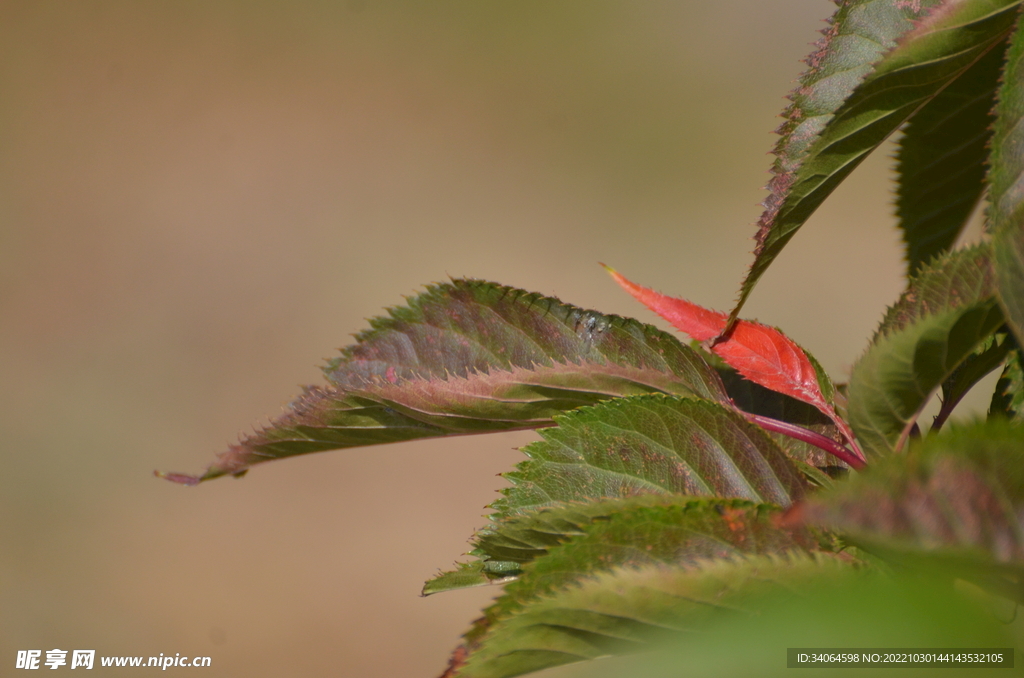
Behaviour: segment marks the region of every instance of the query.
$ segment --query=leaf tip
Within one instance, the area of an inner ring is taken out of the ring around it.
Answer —
[[[615,269],[607,264],[601,263],[600,265],[607,271],[614,281],[633,296],[642,301],[638,295],[638,291],[644,289],[629,280]]]
[[[201,477],[177,473],[170,473],[158,470],[154,470],[154,476],[179,484],[187,486],[194,486],[199,484],[202,479]]]

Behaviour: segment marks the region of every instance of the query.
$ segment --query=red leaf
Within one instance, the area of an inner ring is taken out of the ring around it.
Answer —
[[[745,378],[767,388],[812,405],[834,421],[853,444],[852,432],[822,392],[815,367],[802,348],[775,328],[751,321],[737,320],[729,336],[711,346],[710,350]],[[709,310],[686,300],[670,297],[633,283],[611,268],[605,267],[622,287],[643,304],[697,341],[708,341],[718,336],[725,329],[728,317],[725,313]]]

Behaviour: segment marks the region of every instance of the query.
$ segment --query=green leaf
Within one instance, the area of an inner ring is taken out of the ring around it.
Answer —
[[[1024,427],[999,418],[929,435],[906,455],[879,460],[865,471],[827,491],[816,494],[803,506],[802,514],[808,522],[840,531],[846,539],[864,548],[900,562],[925,562],[924,557],[944,566],[978,570],[978,566],[988,566],[989,573],[1008,578],[1014,587],[1024,583],[1024,440]],[[1013,596],[1020,601],[1020,590]]]
[[[989,417],[1003,417],[1019,422],[1024,416],[1024,371],[1021,364],[1021,353],[1019,348],[1011,351],[995,388],[991,402],[989,412]]]
[[[909,118],[1006,39],[1016,17],[1020,0],[965,0],[958,2],[904,2],[895,0],[844,3],[837,12],[817,52],[809,60],[811,67],[800,83],[782,129],[766,208],[759,223],[754,261],[741,288],[739,300],[730,317],[736,319],[751,290],[782,249],[820,205],[854,168]],[[931,8],[935,9],[924,21],[913,23]]]
[[[472,540],[474,547],[469,553],[481,559],[470,563],[459,563],[456,570],[442,573],[427,581],[422,592],[424,596],[443,591],[501,582],[508,578],[521,574],[523,564],[543,555],[552,547],[572,537],[585,533],[585,528],[595,521],[607,519],[610,515],[641,506],[656,506],[678,502],[677,498],[660,494],[649,494],[620,500],[594,501],[583,503],[560,503],[549,505],[532,512],[506,517],[492,516],[492,523],[475,534]]]
[[[985,341],[1003,324],[1003,317],[994,298],[994,285],[987,247],[977,246],[969,249],[948,253],[921,270],[895,305],[889,309],[871,345],[853,368],[848,393],[850,423],[866,451],[877,455],[901,449],[921,411],[934,391]]]
[[[469,553],[481,559],[471,563],[460,563],[455,571],[443,573],[428,581],[423,590],[423,595],[488,583],[501,583],[522,573],[523,565],[544,555],[553,547],[574,537],[584,535],[592,523],[609,519],[613,515],[645,507],[662,507],[669,505],[690,504],[694,498],[660,494],[649,494],[624,499],[553,504],[528,513],[502,518],[493,515],[491,525],[478,531],[473,539],[474,549]]]
[[[991,139],[992,111],[1006,52],[1004,44],[990,51],[918,111],[904,129],[897,154],[898,189],[897,210],[908,262],[908,275],[913,275],[933,257],[950,249],[965,226],[984,190],[988,144]]]
[[[420,595],[427,596],[437,593],[498,583],[506,581],[520,573],[519,563],[507,562],[511,566],[508,572],[501,572],[499,568],[502,563],[498,561],[476,561],[468,563],[458,563],[455,570],[439,573],[425,583]]]
[[[942,406],[932,426],[932,430],[939,429],[957,405],[973,386],[1002,364],[1010,352],[1016,348],[1016,343],[1005,330],[991,336],[963,361],[942,384]]]
[[[530,459],[518,465],[516,471],[504,475],[515,484],[505,491],[505,497],[494,504],[500,518],[559,502],[625,497],[650,493],[672,493],[699,496],[734,497],[785,505],[803,496],[806,486],[800,472],[764,432],[727,407],[700,399],[650,395],[616,399],[556,417],[557,427],[540,431],[543,440],[523,448]]]
[[[530,459],[517,465],[517,470],[503,475],[515,484],[502,492],[506,495],[493,504],[492,524],[476,533],[470,554],[482,559],[480,574],[490,580],[500,579],[576,532],[605,511],[618,509],[616,504],[579,503],[651,495],[648,500],[657,502],[666,495],[680,495],[737,498],[786,506],[804,495],[810,484],[806,473],[760,429],[732,410],[705,400],[656,395],[620,398],[555,417],[557,427],[541,430],[542,440],[523,448]],[[487,582],[458,576],[462,569],[443,574],[427,583],[424,594]],[[544,509],[571,502],[553,511]]]
[[[675,496],[662,498],[660,505],[649,500],[612,504],[607,515],[580,527],[582,533],[548,549],[546,554],[524,565],[520,577],[505,586],[505,592],[466,635],[467,647],[472,650],[495,622],[517,612],[535,598],[555,591],[592,574],[620,566],[633,567],[656,564],[691,564],[707,559],[730,558],[745,554],[781,553],[795,549],[812,550],[817,546],[809,533],[799,530],[782,529],[777,525],[778,507],[741,500],[699,499]]]
[[[886,577],[873,572],[837,571],[834,577],[818,576],[811,570],[807,584],[786,591],[782,586],[775,596],[769,589],[756,602],[756,614],[709,614],[699,631],[674,633],[643,654],[609,658],[579,666],[570,675],[579,678],[638,678],[723,677],[792,678],[796,676],[831,676],[864,675],[879,678],[934,676],[957,678],[998,673],[969,665],[939,662],[944,667],[909,669],[904,665],[878,661],[862,674],[841,664],[795,669],[787,667],[787,648],[1009,648],[1020,647],[1019,623],[1006,623],[1016,613],[1004,604],[993,610],[992,599],[980,601],[967,593],[965,586],[926,577]],[[1007,658],[1015,661],[1019,671],[1019,655],[1012,648]],[[740,606],[747,600],[740,595]]]
[[[434,286],[385,317],[371,320],[371,329],[356,336],[357,342],[324,369],[332,385],[309,388],[292,403],[284,415],[223,453],[201,478],[176,475],[171,479],[193,483],[227,474],[239,474],[258,462],[306,453],[432,437],[550,426],[554,414],[614,397],[646,393],[669,393],[728,401],[717,374],[693,351],[665,332],[630,319],[583,310],[540,295],[480,281],[458,280]]]
[[[999,297],[1018,342],[1024,342],[1024,122],[1024,33],[1019,28],[1012,38],[999,96],[990,157],[989,196],[990,205],[989,216]]]
[[[754,556],[737,560],[707,561],[688,567],[653,565],[608,571],[528,603],[521,611],[497,623],[458,674],[464,678],[506,678],[554,666],[600,657],[644,650],[704,630],[710,623],[753,616],[780,597],[788,598],[810,586],[832,586],[849,583],[851,579],[872,575],[855,572],[850,562],[822,554],[791,552],[777,556]]]

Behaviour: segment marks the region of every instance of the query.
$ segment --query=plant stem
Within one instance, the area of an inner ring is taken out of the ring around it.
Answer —
[[[839,443],[821,434],[796,425],[755,414],[742,413],[748,420],[766,430],[782,434],[812,445],[826,451],[856,470],[862,470],[865,466],[865,462],[852,451]]]
[[[942,426],[948,418],[960,400],[959,398],[955,399],[950,398],[942,402],[939,413],[934,418],[930,431],[937,432]]]

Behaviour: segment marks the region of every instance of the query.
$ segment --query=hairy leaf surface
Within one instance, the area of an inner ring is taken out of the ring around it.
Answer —
[[[556,417],[558,426],[541,431],[542,440],[523,449],[530,458],[505,476],[514,484],[494,506],[498,511],[497,518],[523,513],[556,502],[577,501],[634,496],[640,494],[676,494],[743,498],[785,506],[803,495],[806,485],[801,474],[768,435],[731,409],[700,399],[648,395],[614,400]]]
[[[1018,29],[1012,39],[999,96],[991,150],[989,179],[990,187],[990,228],[993,234],[994,261],[1000,299],[1018,342],[1024,342],[1024,32]]]
[[[593,523],[607,520],[617,514],[653,507],[659,511],[666,506],[703,507],[707,504],[693,504],[694,498],[660,494],[647,494],[624,499],[602,500],[553,504],[531,512],[504,517],[494,516],[491,525],[478,531],[473,540],[474,547],[470,554],[481,559],[473,563],[462,564],[454,571],[440,574],[426,583],[423,595],[488,583],[501,583],[522,573],[524,565],[546,554],[550,549],[575,537],[585,535]]]
[[[1024,427],[1000,418],[928,436],[907,455],[878,461],[865,472],[809,499],[802,512],[807,521],[839,530],[856,543],[890,557],[927,556],[947,564],[991,564],[994,571],[1021,583],[1024,575],[1024,433]]]
[[[941,391],[941,407],[931,428],[937,429],[944,423],[959,402],[978,382],[1004,363],[1010,352],[1016,348],[1016,343],[1007,331],[1001,331],[991,336],[960,364],[942,384]]]
[[[579,528],[617,505],[579,503],[651,495],[648,501],[663,501],[658,496],[673,495],[737,498],[786,506],[803,496],[810,483],[799,467],[761,430],[730,409],[705,400],[654,395],[616,399],[555,417],[558,426],[541,431],[542,440],[523,449],[530,458],[505,475],[513,484],[493,506],[492,524],[476,533],[472,554],[481,559],[480,564],[462,565],[456,571],[443,573],[427,584],[424,593],[480,585],[512,575],[518,566],[535,558]]]
[[[442,592],[502,583],[509,581],[520,574],[520,564],[508,561],[499,562],[509,566],[509,572],[501,572],[498,567],[499,561],[482,561],[477,561],[457,563],[455,570],[441,571],[425,582],[421,592],[421,596],[427,596]]]
[[[902,448],[918,416],[932,394],[959,366],[1003,324],[1003,317],[995,300],[993,278],[987,246],[976,247],[949,253],[923,269],[894,306],[890,308],[870,347],[854,366],[849,387],[849,420],[866,452],[881,454]]]
[[[497,623],[457,675],[467,678],[505,678],[576,661],[645,650],[681,636],[702,632],[710,623],[757,615],[765,605],[811,587],[849,584],[852,577],[872,576],[856,572],[851,563],[825,554],[810,554],[797,551],[779,555],[702,562],[685,567],[650,565],[601,573],[572,587],[565,588],[531,602],[520,611]]]
[[[769,194],[756,238],[755,259],[741,288],[738,303],[730,318],[735,319],[757,281],[808,218],[857,165],[903,123],[991,51],[1003,43],[1015,20],[1020,0],[962,0],[958,2],[846,2],[838,11],[822,45],[810,61],[811,69],[802,81],[782,130]],[[829,69],[845,71],[833,83]],[[930,10],[935,10],[916,25],[912,22]]]
[[[1020,351],[1018,347],[1010,352],[994,391],[989,410],[989,417],[1002,417],[1016,421],[1020,421],[1024,416],[1024,368],[1022,368]]]
[[[778,554],[798,549],[807,551],[815,549],[814,541],[806,531],[779,528],[776,523],[778,508],[740,500],[715,500],[680,497],[666,497],[662,505],[641,505],[616,512],[585,527],[583,533],[549,549],[545,555],[526,564],[520,577],[506,585],[504,593],[466,635],[466,647],[471,653],[494,623],[522,610],[538,597],[554,592],[593,574],[621,566],[635,567],[662,563],[680,565],[693,564],[706,559],[732,558],[747,554]]]
[[[506,516],[492,516],[492,523],[477,532],[473,539],[474,547],[470,553],[480,559],[471,563],[461,563],[456,570],[439,574],[424,584],[423,595],[501,581],[521,574],[523,564],[545,554],[551,548],[574,536],[585,534],[585,528],[596,520],[604,520],[613,514],[645,506],[662,506],[668,503],[678,503],[679,498],[663,494],[649,494],[617,500],[602,500],[598,497],[588,502],[565,502],[548,505],[531,512]]]
[[[967,223],[985,188],[986,163],[993,119],[992,112],[1006,51],[1003,44],[990,51],[918,111],[904,129],[897,154],[898,193],[896,206],[908,261],[908,274],[912,276],[933,257],[950,249]]]
[[[357,342],[324,369],[331,385],[307,388],[282,416],[222,454],[200,479],[240,473],[255,463],[312,452],[433,437],[550,426],[554,414],[618,396],[655,392],[672,393],[728,401],[718,376],[697,353],[668,334],[634,320],[583,310],[544,296],[480,281],[458,280],[435,286],[384,317],[371,320],[371,329],[356,336]],[[199,477],[174,476],[180,482],[198,483]]]

